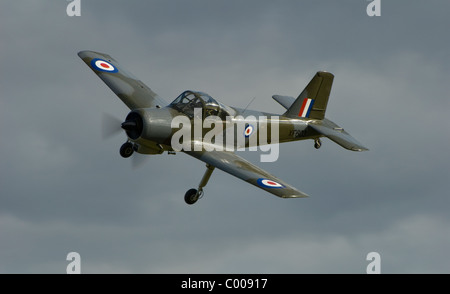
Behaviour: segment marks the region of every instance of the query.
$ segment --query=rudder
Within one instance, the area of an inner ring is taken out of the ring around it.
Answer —
[[[309,118],[322,120],[325,116],[326,109],[331,89],[334,77],[334,75],[328,72],[320,71],[316,73],[316,74],[290,107],[283,115],[292,118]]]

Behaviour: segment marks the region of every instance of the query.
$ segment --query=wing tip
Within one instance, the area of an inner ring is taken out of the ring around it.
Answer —
[[[350,149],[350,150],[358,152],[370,151],[371,150],[365,147],[354,147]]]
[[[292,198],[309,198],[310,196],[304,193],[299,193],[301,194],[290,194],[281,196],[281,198],[287,198],[285,199]]]
[[[77,53],[77,55],[82,59],[83,59],[87,57],[92,58],[100,57],[102,58],[113,59],[111,56],[105,53],[97,52],[98,51],[86,50],[82,50]]]
[[[87,50],[84,50],[80,51],[76,54],[81,58],[83,58],[89,55],[89,53],[94,53],[93,51]]]

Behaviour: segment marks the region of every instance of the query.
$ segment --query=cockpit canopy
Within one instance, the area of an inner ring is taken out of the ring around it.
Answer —
[[[193,91],[188,90],[180,94],[170,105],[170,106],[192,118],[194,117],[194,109],[197,108],[201,109],[203,118],[212,115],[218,116],[224,118],[229,115],[232,110],[228,107],[218,102],[206,93]]]

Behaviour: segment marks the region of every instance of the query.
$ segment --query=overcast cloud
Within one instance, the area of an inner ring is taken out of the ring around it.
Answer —
[[[450,175],[449,80],[450,74],[449,1],[382,1],[381,17],[370,17],[366,14],[367,0],[274,1],[249,0],[241,1],[141,1],[81,0],[81,16],[68,17],[66,13],[67,0],[0,1],[0,273],[65,273],[68,253],[74,251],[81,255],[81,272],[86,273],[366,273],[367,253],[374,251],[381,254],[381,273],[449,273],[450,224],[449,207]],[[185,191],[197,186],[205,170],[204,163],[183,154],[152,156],[138,169],[133,169],[131,161],[119,157],[119,148],[126,139],[123,134],[104,141],[101,136],[102,112],[124,119],[129,110],[76,55],[81,49],[108,53],[168,102],[187,89],[204,91],[228,106],[244,107],[256,96],[250,108],[282,114],[283,108],[270,98],[274,94],[297,96],[318,70],[327,70],[336,75],[326,114],[371,150],[361,153],[349,151],[324,138],[321,150],[314,149],[312,140],[280,145],[280,158],[275,163],[259,163],[259,153],[247,152],[241,155],[311,196],[306,199],[280,199],[219,170],[215,171],[205,190],[205,197],[193,206],[185,205],[183,198]]]

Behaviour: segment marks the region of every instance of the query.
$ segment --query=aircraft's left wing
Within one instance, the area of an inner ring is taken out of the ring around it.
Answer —
[[[107,85],[131,110],[139,108],[149,108],[156,107],[157,105],[164,106],[168,104],[141,81],[128,72],[118,64],[118,62],[110,56],[106,54],[92,51],[82,51],[77,54]]]
[[[308,197],[308,195],[298,190],[260,168],[233,153],[224,151],[183,151],[186,153],[206,163],[216,167],[255,186],[275,195],[282,198],[301,198]]]

